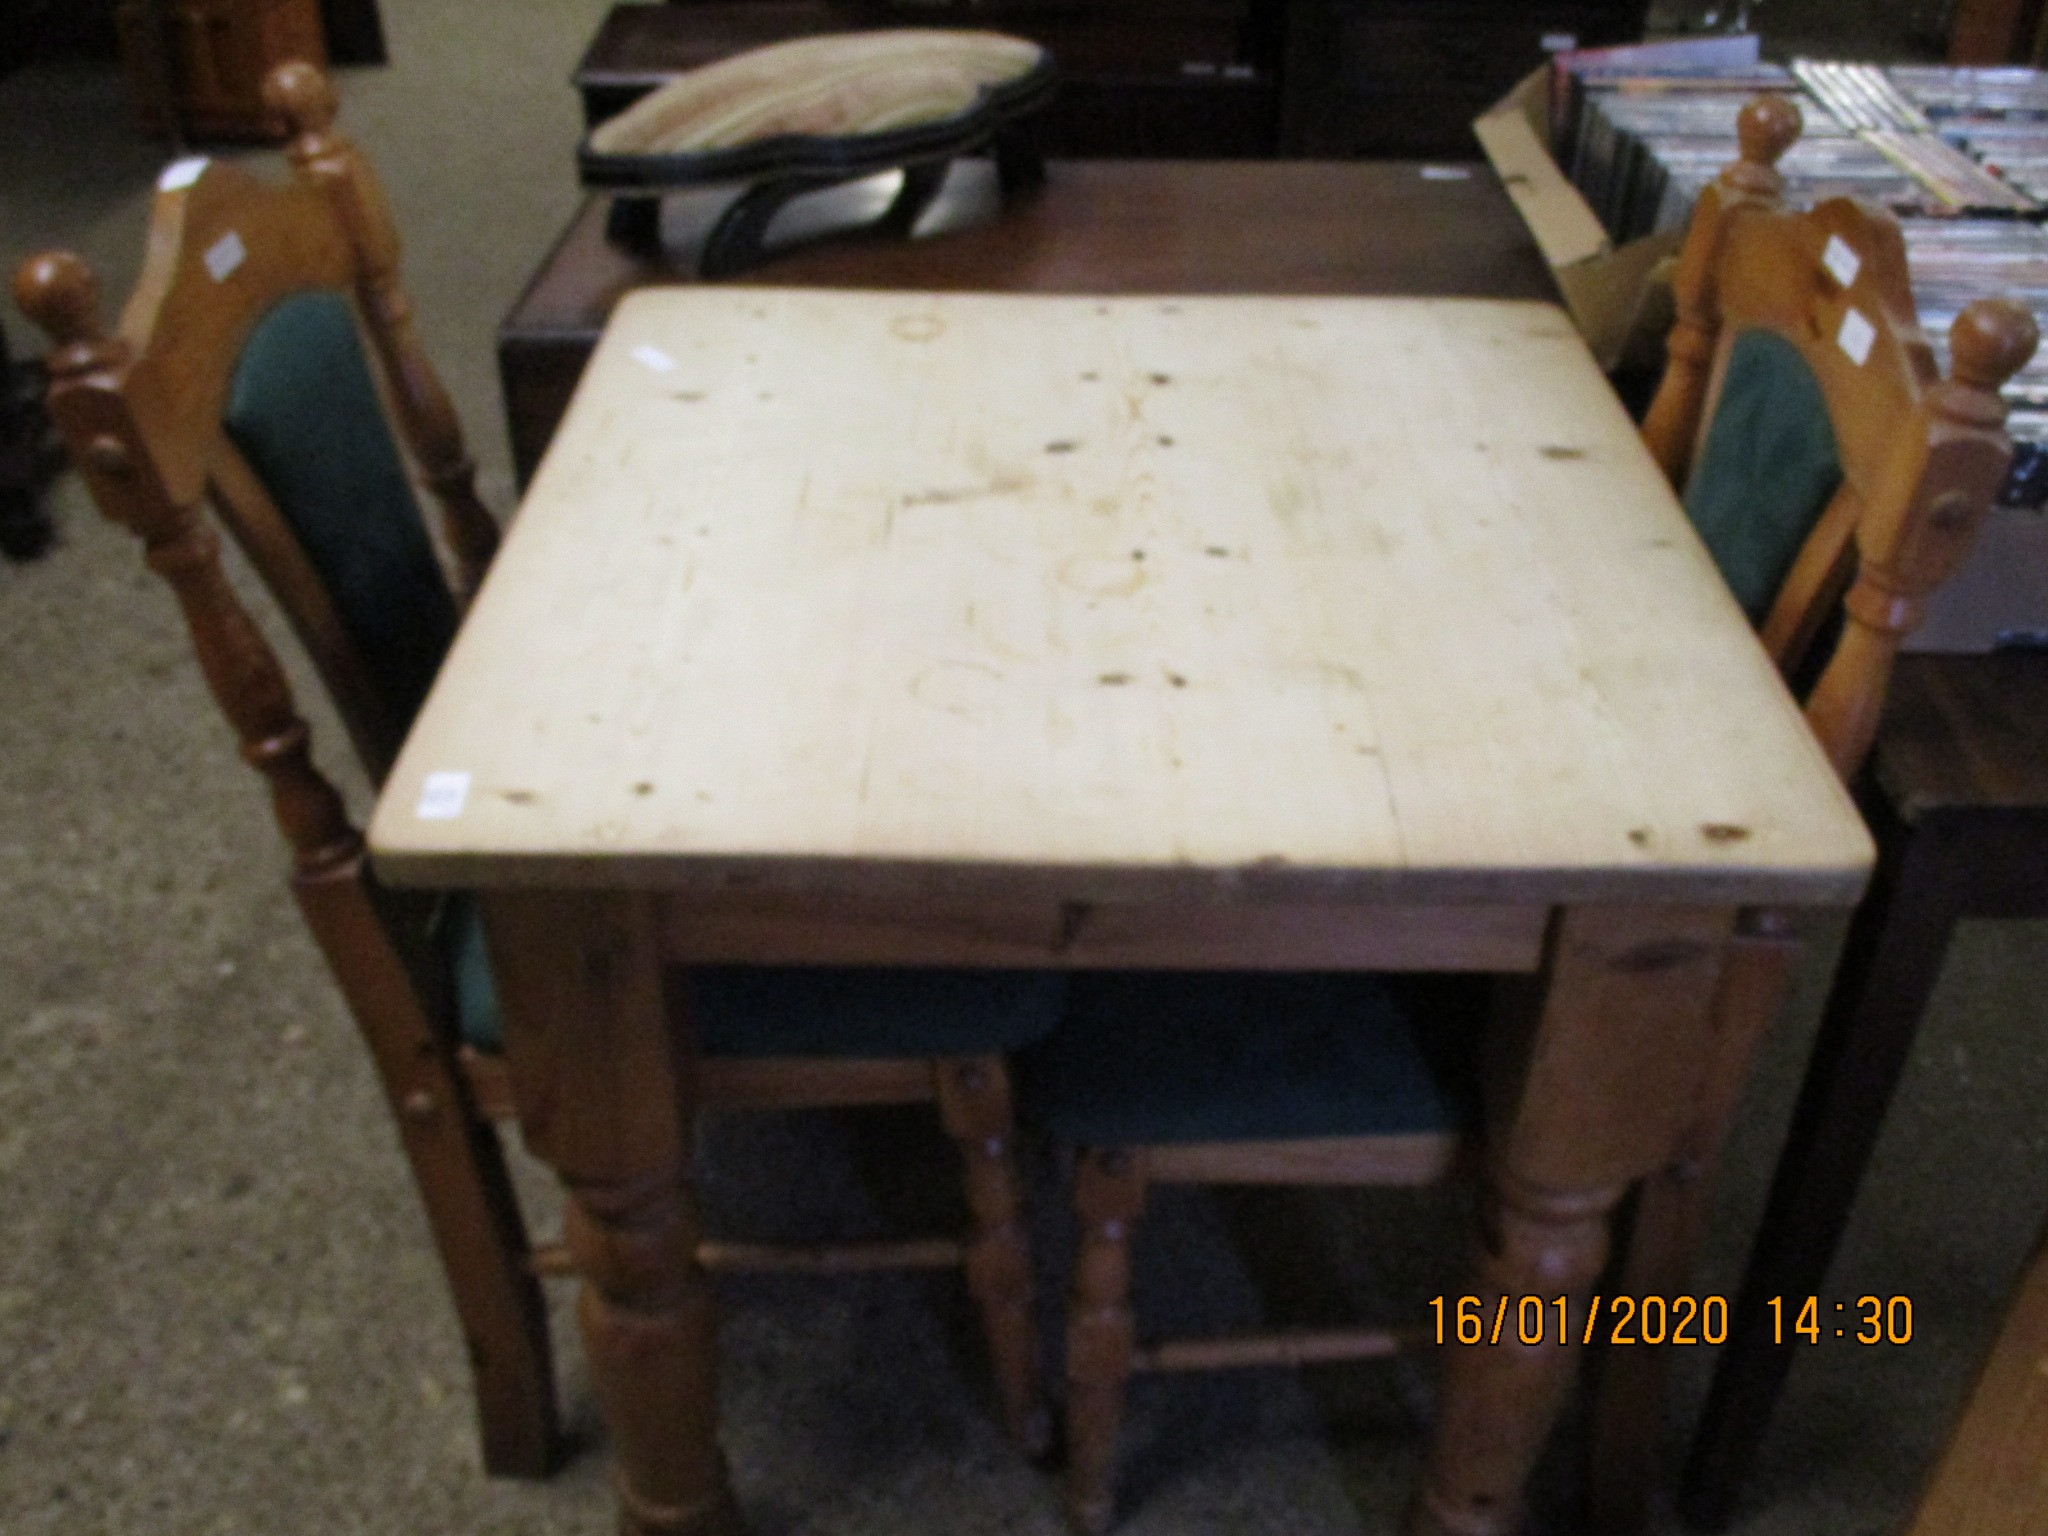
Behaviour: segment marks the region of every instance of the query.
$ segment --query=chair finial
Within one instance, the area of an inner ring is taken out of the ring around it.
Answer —
[[[2033,357],[2040,335],[2033,315],[2025,306],[2010,298],[1986,298],[1973,301],[1960,312],[1950,328],[1951,374],[1958,382],[1993,393]]]
[[[326,134],[338,111],[338,96],[328,76],[316,66],[301,60],[289,60],[270,70],[263,83],[263,95],[266,106],[286,119],[293,137]]]
[[[1741,160],[1761,167],[1772,168],[1799,137],[1803,128],[1803,117],[1797,104],[1787,97],[1776,93],[1763,93],[1747,103],[1738,114],[1737,133]]]
[[[93,271],[83,259],[69,251],[46,251],[26,259],[16,271],[14,297],[21,310],[61,347],[102,340],[106,334],[100,311],[99,285]]]

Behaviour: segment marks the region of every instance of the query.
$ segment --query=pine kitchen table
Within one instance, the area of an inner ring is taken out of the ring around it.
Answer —
[[[625,1530],[696,1535],[738,1528],[716,1441],[712,1303],[694,1258],[688,993],[663,974],[699,962],[1522,972],[1528,1007],[1503,1013],[1489,1113],[1488,1214],[1469,1290],[1484,1300],[1586,1293],[1601,1270],[1616,1202],[1666,1156],[1697,1089],[1711,997],[1738,908],[1850,906],[1873,856],[1863,824],[1581,340],[1555,305],[1515,300],[866,292],[712,285],[636,291],[622,300],[378,806],[370,842],[387,881],[479,890],[500,980],[511,1074],[526,1140],[565,1182],[592,1378],[616,1439]],[[1513,1529],[1526,1476],[1572,1379],[1573,1349],[1511,1342],[1450,1349],[1411,1530],[1469,1536]]]

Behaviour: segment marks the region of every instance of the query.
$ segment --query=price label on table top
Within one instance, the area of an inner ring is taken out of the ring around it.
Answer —
[[[456,819],[463,810],[471,782],[471,774],[463,771],[438,771],[425,776],[416,809],[416,818],[424,820]]]

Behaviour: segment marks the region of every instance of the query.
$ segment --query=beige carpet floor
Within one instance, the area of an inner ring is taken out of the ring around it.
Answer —
[[[569,1329],[558,1329],[575,1459],[547,1485],[491,1484],[478,1473],[466,1366],[395,1139],[350,1024],[282,889],[282,857],[260,794],[202,691],[168,595],[68,479],[51,497],[62,539],[41,563],[0,567],[0,1530],[10,1533],[597,1532],[608,1529],[607,1456]],[[1905,1507],[2048,1200],[2048,1064],[2040,1050],[2048,928],[1982,926],[1963,932],[1832,1288],[1913,1297],[1917,1335],[1905,1349],[1822,1344],[1798,1367],[1738,1529],[1745,1536],[1883,1532]],[[726,1438],[742,1503],[764,1533],[1058,1532],[1056,1491],[994,1432],[959,1290],[937,1279],[735,1284],[724,1330]],[[512,501],[491,346],[493,327],[575,201],[570,68],[604,0],[392,0],[385,7],[395,65],[346,76],[343,125],[370,149],[391,187],[427,343],[453,388],[500,511]],[[1147,1382],[1135,1394],[1125,1485],[1130,1536],[1393,1531],[1428,1413],[1424,1365]],[[1372,1300],[1411,1314],[1456,1276],[1457,1197],[1217,1199],[1194,1193],[1163,1201],[1143,1249],[1141,1291],[1155,1320],[1201,1326]],[[111,69],[43,64],[0,83],[0,267],[52,242],[87,253],[117,304],[133,278],[157,150],[137,139]],[[946,1150],[915,1121],[860,1128],[824,1118],[716,1127],[707,1154],[709,1202],[731,1224],[771,1232],[822,1219],[873,1225],[948,1199]],[[1741,1131],[1700,1288],[1730,1288],[1786,1113],[1816,1002],[1811,984],[1772,1049]],[[1038,1168],[1048,1298],[1064,1253],[1050,1167]],[[933,1156],[922,1182],[871,1176],[908,1147]],[[1682,1358],[1675,1422],[1694,1410],[1706,1360]],[[317,707],[310,711],[330,762],[340,735]],[[1244,1254],[1318,1255],[1333,1261],[1285,1266]]]

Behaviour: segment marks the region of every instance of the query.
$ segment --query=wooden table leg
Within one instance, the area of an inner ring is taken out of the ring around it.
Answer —
[[[500,990],[512,1089],[526,1142],[560,1176],[569,1198],[564,1233],[583,1284],[578,1313],[594,1388],[615,1443],[623,1536],[726,1536],[741,1529],[716,1436],[715,1318],[711,1295],[695,1256],[700,1227],[692,1183],[693,1086],[687,1020],[675,1020],[664,990],[653,901],[643,897],[506,891],[484,896],[490,951]]]
[[[1878,873],[1850,929],[1783,1153],[1690,1453],[1681,1500],[1688,1523],[1711,1530],[1726,1526],[1794,1357],[1795,1346],[1772,1344],[1769,1297],[1811,1295],[1820,1292],[1957,923],[1968,906],[1971,871],[1977,860],[1966,823],[1935,813],[1916,828],[1882,828]]]
[[[1690,1117],[1708,1055],[1711,1007],[1735,913],[1725,908],[1587,908],[1568,909],[1555,921],[1535,1006],[1496,1030],[1496,1062],[1489,1084],[1489,1179],[1473,1293],[1490,1323],[1502,1306],[1507,1323],[1497,1343],[1446,1345],[1437,1415],[1424,1474],[1406,1525],[1410,1536],[1506,1536],[1520,1525],[1524,1485],[1571,1387],[1589,1290],[1606,1263],[1612,1212],[1631,1183],[1663,1164]],[[1521,1344],[1514,1336],[1520,1298],[1541,1296],[1550,1325],[1545,1343]],[[1554,1298],[1569,1297],[1566,1342],[1557,1342]]]

